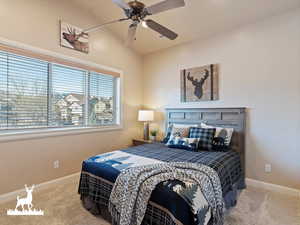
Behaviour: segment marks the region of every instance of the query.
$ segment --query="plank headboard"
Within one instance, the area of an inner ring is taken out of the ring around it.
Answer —
[[[245,126],[246,120],[245,116],[246,110],[245,108],[166,108],[166,130],[169,125],[174,123],[181,124],[199,124],[203,122],[207,124],[222,127],[230,127],[234,128],[234,131],[231,143],[231,148],[235,151],[239,153],[241,157],[241,161],[244,172],[245,170]]]

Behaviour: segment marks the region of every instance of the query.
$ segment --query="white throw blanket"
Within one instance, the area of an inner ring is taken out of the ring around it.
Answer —
[[[215,225],[223,225],[223,217],[224,205],[220,180],[217,173],[210,167],[200,164],[181,162],[174,162],[172,163],[160,163],[141,166],[126,169],[120,173],[114,185],[110,196],[109,205],[109,210],[112,216],[113,223],[119,225],[139,225],[141,224],[146,211],[147,205],[152,192],[159,183],[169,180],[179,180],[183,182],[193,182],[199,186],[212,211],[213,223]]]

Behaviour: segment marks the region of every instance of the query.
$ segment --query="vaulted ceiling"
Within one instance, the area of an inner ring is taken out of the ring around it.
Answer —
[[[236,28],[243,25],[255,22],[274,15],[279,14],[292,9],[300,7],[300,0],[185,0],[186,4],[185,7],[172,10],[158,14],[154,16],[148,17],[158,22],[179,34],[179,36],[176,40],[172,41],[165,38],[160,38],[156,32],[139,26],[137,33],[136,40],[133,45],[134,50],[141,54],[145,54],[193,40],[201,38],[207,38],[218,33]],[[88,10],[97,18],[99,18],[99,24],[124,17],[123,11],[109,0],[72,0],[75,4]],[[128,27],[131,22],[126,22],[110,25],[106,28],[110,30],[122,40],[126,39]],[[139,0],[148,6],[162,0]]]

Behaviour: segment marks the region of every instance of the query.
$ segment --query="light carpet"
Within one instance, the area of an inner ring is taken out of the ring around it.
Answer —
[[[0,224],[3,225],[110,225],[100,217],[96,217],[92,215],[82,207],[77,191],[79,178],[80,177],[76,176],[63,181],[57,184],[33,192],[33,200],[34,208],[44,210],[44,216],[9,216],[5,214],[8,209],[14,209],[16,205],[16,200],[0,204]],[[294,197],[290,195],[255,188],[250,186],[241,193],[236,207],[232,209],[226,214],[225,225],[300,225],[300,198]],[[25,190],[22,197],[26,196]]]

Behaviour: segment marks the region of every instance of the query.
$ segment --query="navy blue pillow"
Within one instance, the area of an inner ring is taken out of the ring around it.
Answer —
[[[165,138],[162,140],[163,141],[161,142],[166,144],[169,140],[171,135],[172,129],[173,126],[171,125],[169,125],[167,131]]]
[[[168,145],[169,148],[173,148],[182,149],[190,151],[197,151],[196,146],[191,148],[191,147],[186,146],[182,145]]]
[[[166,143],[166,147],[167,146],[171,148],[176,148],[188,150],[193,151],[197,151],[198,143],[199,139],[195,138],[194,139],[186,138],[175,137],[171,139]]]
[[[230,147],[229,146],[225,144],[225,139],[222,137],[214,137],[213,142],[213,148],[212,146],[213,151],[217,151],[226,152],[230,150]]]

